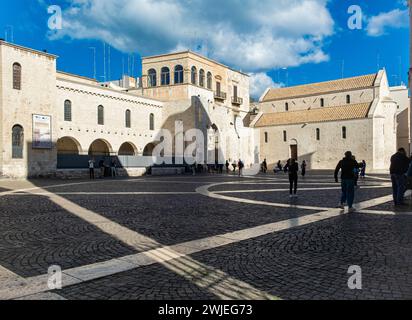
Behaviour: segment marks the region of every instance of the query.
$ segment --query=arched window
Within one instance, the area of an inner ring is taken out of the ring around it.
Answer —
[[[346,127],[342,127],[342,138],[345,139],[347,138],[347,128]]]
[[[191,83],[195,85],[197,85],[197,69],[194,65],[191,70]]]
[[[320,141],[320,130],[318,127],[316,130],[316,140],[319,141]]]
[[[100,105],[99,107],[98,105],[98,125],[104,125],[104,107]]]
[[[207,74],[207,88],[210,90],[212,90],[212,75],[209,71]]]
[[[72,104],[70,100],[66,100],[64,103],[64,121],[72,122]]]
[[[156,87],[157,85],[157,73],[155,69],[150,69],[148,72],[148,86],[151,87]]]
[[[205,71],[202,69],[200,69],[199,74],[199,86],[204,87],[205,85]]]
[[[14,63],[13,66],[13,89],[17,90],[21,90],[21,77],[22,69],[20,64],[18,63]]]
[[[23,153],[24,137],[24,133],[23,129],[24,128],[19,125],[15,125],[12,129],[12,158],[15,159],[23,159]]]
[[[289,103],[285,103],[285,111],[289,111]]]
[[[346,103],[349,104],[351,103],[351,97],[352,96],[348,95],[346,97]]]
[[[265,135],[265,143],[268,143],[268,134],[266,131],[264,135]]]
[[[161,70],[161,85],[170,85],[170,69],[167,67],[163,67]]]
[[[174,83],[177,84],[183,84],[184,82],[184,71],[183,66],[179,65],[176,65],[174,71]]]
[[[154,114],[150,114],[150,122],[149,126],[151,131],[154,131],[155,129],[155,119]]]
[[[125,124],[126,128],[131,128],[131,112],[130,110],[126,110],[125,115]]]
[[[283,131],[283,138],[284,142],[287,142],[287,131]]]
[[[323,98],[321,98],[320,101],[320,106],[323,107],[325,106],[325,103]]]

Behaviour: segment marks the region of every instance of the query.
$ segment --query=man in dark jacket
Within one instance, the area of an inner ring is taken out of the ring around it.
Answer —
[[[344,209],[345,203],[347,202],[349,209],[349,213],[355,212],[355,209],[353,207],[355,192],[355,170],[358,169],[358,164],[353,158],[352,152],[349,151],[345,153],[345,158],[339,162],[336,168],[335,173],[335,179],[337,183],[339,182],[338,177],[339,171],[341,171],[341,177],[342,195],[340,204],[338,208]]]
[[[396,154],[391,157],[391,162],[390,171],[393,191],[393,195],[395,206],[400,206],[404,205],[404,196],[406,189],[407,179],[406,174],[408,171],[410,163],[410,159],[406,156],[406,152],[404,148],[400,148]]]

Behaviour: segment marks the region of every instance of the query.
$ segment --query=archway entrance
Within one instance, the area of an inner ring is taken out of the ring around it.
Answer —
[[[134,146],[130,143],[126,142],[127,143],[122,144],[119,150],[118,155],[121,156],[135,156],[136,154]]]
[[[62,137],[64,138],[60,138],[57,142],[57,151],[58,155],[79,155],[81,150],[80,143],[79,145],[78,141],[73,138],[69,137]]]
[[[149,144],[145,146],[147,147],[145,147],[143,152],[143,156],[152,156],[153,154],[153,152],[155,147],[156,146],[152,143]]]
[[[99,139],[97,140],[95,140],[91,145],[88,152],[89,156],[109,156],[111,155],[111,151],[112,149],[109,143],[103,140]]]
[[[290,149],[290,158],[293,159],[298,160],[298,145],[297,140],[293,139],[291,142]]]

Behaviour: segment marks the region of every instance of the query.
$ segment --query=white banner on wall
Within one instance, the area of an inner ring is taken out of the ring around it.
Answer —
[[[42,115],[33,115],[33,143],[32,145],[34,149],[52,149],[52,144],[51,121],[51,117]]]

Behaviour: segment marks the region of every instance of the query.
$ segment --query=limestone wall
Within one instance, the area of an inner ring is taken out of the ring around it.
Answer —
[[[1,148],[2,158],[2,173],[7,176],[14,177],[49,175],[54,172],[56,165],[56,149],[55,144],[57,137],[56,125],[52,125],[52,137],[54,144],[52,149],[32,149],[33,114],[52,116],[53,123],[57,117],[54,107],[56,99],[56,62],[55,57],[44,53],[26,49],[13,45],[0,42],[1,60],[1,90],[2,122]],[[23,159],[12,159],[12,127],[19,124],[24,130],[24,140]],[[22,83],[21,90],[13,89],[12,65],[18,62],[22,68]]]
[[[266,158],[271,169],[275,163],[280,160],[284,162],[291,157],[291,145],[297,144],[298,150],[298,162],[307,161],[309,169],[335,169],[338,161],[342,159],[346,151],[352,151],[359,161],[364,160],[373,167],[373,149],[371,142],[373,138],[373,119],[362,119],[360,120],[343,121],[339,123],[334,122],[316,123],[318,124],[278,126],[265,128],[260,128],[260,161]],[[347,138],[343,140],[342,131],[344,125],[347,129]],[[316,129],[320,128],[320,140],[316,140]],[[287,131],[287,140],[283,141],[283,131]],[[268,143],[265,142],[265,132],[268,132]]]
[[[81,154],[87,154],[90,146],[96,139],[102,139],[110,145],[111,153],[117,154],[122,144],[127,142],[133,145],[136,154],[142,154],[146,145],[152,142],[162,123],[162,110],[163,104],[160,102],[133,95],[104,88],[97,86],[90,86],[86,84],[72,82],[59,78],[57,82],[58,94],[56,100],[57,126],[58,138],[67,137],[71,137],[77,140],[81,147]],[[66,100],[70,100],[72,104],[72,122],[64,121],[64,104]],[[104,107],[104,125],[98,125],[97,118],[97,111],[100,104]],[[126,110],[131,110],[131,128],[126,128],[125,117]],[[150,130],[150,114],[154,114],[155,118],[155,130]]]

